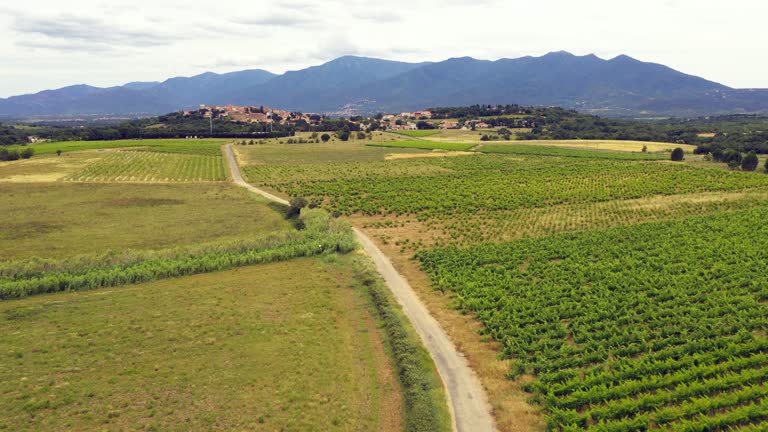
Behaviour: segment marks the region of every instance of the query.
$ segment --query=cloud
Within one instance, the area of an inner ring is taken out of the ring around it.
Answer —
[[[102,20],[90,17],[67,14],[45,17],[33,17],[28,15],[18,14],[15,18],[12,28],[17,32],[23,34],[27,39],[21,39],[20,45],[63,50],[80,50],[97,51],[104,47],[150,47],[170,44],[184,37],[180,35],[171,35],[150,29],[130,28],[122,23],[109,23]]]
[[[275,11],[275,12],[260,16],[244,17],[237,18],[231,21],[242,25],[253,26],[291,27],[304,27],[313,25],[317,23],[317,20],[305,15],[287,11]]]
[[[376,23],[389,24],[400,22],[405,20],[405,16],[398,12],[390,9],[365,8],[354,12],[353,17],[357,19],[369,21]]]

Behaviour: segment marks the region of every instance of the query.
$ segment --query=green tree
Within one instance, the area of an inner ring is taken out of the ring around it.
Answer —
[[[28,147],[26,148],[20,152],[20,157],[24,159],[28,159],[32,157],[34,154],[34,149]]]
[[[671,160],[674,161],[683,161],[684,157],[684,152],[682,148],[678,147],[673,150],[671,154]]]
[[[741,163],[741,169],[745,171],[753,171],[758,167],[759,161],[757,156],[755,152],[751,151],[744,157]]]
[[[430,123],[426,121],[421,120],[416,123],[416,125],[417,129],[422,130],[428,130],[436,128]]]
[[[350,137],[351,133],[349,126],[344,126],[345,127],[336,132],[338,137],[341,141],[348,141]]]
[[[331,138],[331,136],[329,134],[325,133],[323,135],[322,133],[321,140],[324,142],[328,142]]]

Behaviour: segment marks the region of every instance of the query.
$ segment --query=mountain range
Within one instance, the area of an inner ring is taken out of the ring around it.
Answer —
[[[91,115],[144,115],[159,114],[206,105],[262,105],[295,111],[348,115],[408,111],[437,106],[454,106],[478,104],[513,104],[572,108],[584,112],[610,116],[694,116],[733,113],[768,112],[768,89],[735,89],[658,64],[639,61],[625,55],[606,60],[593,55],[578,56],[565,52],[553,52],[543,56],[489,61],[465,57],[436,62],[410,63],[354,56],[344,56],[323,64],[279,75],[259,69],[222,74],[206,73],[191,77],[179,77],[160,82],[133,82],[120,86],[105,88],[81,85],[0,99],[0,116],[11,117]]]

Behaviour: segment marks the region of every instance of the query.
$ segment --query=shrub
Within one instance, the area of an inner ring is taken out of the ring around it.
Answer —
[[[329,134],[325,133],[323,135],[322,133],[321,140],[324,142],[328,142],[331,138],[331,136]]]
[[[753,171],[758,167],[759,161],[757,155],[753,152],[749,152],[743,159],[741,163],[741,169],[745,171]]]
[[[294,197],[290,199],[289,204],[290,205],[289,216],[298,216],[303,208],[307,207],[309,203],[307,199],[303,197]]]
[[[683,161],[684,159],[684,153],[683,149],[678,147],[673,150],[671,154],[671,160],[674,161]]]
[[[722,155],[721,161],[727,163],[735,161],[738,167],[742,163],[743,155],[739,151],[732,149],[726,149]]]
[[[14,149],[10,149],[0,148],[0,161],[13,161],[19,159],[20,156],[18,150]]]
[[[28,159],[32,157],[34,154],[34,149],[28,147],[26,148],[20,152],[20,157],[24,159]]]

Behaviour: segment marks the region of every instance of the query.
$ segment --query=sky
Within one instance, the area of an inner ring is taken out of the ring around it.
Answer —
[[[104,87],[135,81],[159,81],[176,76],[189,76],[208,71],[219,73],[258,68],[277,73],[317,65],[343,55],[357,55],[404,61],[438,61],[453,57],[469,56],[480,59],[512,58],[563,50],[582,55],[593,53],[607,59],[623,53],[643,61],[661,63],[678,70],[738,88],[768,88],[768,33],[764,23],[768,8],[766,0],[624,0],[547,0],[529,1],[507,0],[389,0],[384,3],[358,0],[226,0],[143,1],[139,0],[26,0],[0,5],[0,98],[77,84],[87,84]]]

